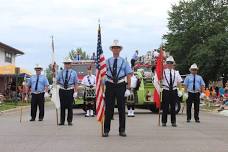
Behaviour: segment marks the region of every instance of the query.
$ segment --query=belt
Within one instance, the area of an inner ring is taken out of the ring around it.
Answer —
[[[168,90],[170,89],[163,88],[163,90],[168,91],[176,91],[178,90],[174,88],[173,90]]]
[[[37,94],[35,95],[40,94],[45,93],[43,92],[32,92],[32,94]]]
[[[163,86],[164,88],[162,89],[167,90],[169,91],[170,90],[169,87],[165,86]],[[177,90],[177,87],[173,87],[171,91],[176,90]]]
[[[192,94],[199,93],[200,93],[200,91],[187,91],[190,93],[194,93]]]
[[[65,88],[61,86],[60,85],[60,89],[65,90],[71,90],[75,88],[73,87],[71,87]]]
[[[118,79],[117,84],[125,82],[125,79],[120,79],[122,80],[119,80]],[[109,82],[115,84],[113,80],[109,79],[106,80]]]

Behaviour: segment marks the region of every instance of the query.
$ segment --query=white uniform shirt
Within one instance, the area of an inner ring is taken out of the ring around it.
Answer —
[[[94,75],[88,75],[84,76],[84,77],[82,81],[82,84],[86,86],[91,86],[91,85],[95,86],[96,82],[96,76]]]
[[[172,78],[173,84],[173,90],[176,90],[177,88],[177,84],[182,82],[183,81],[179,73],[180,72],[173,69],[171,69]],[[163,89],[168,90],[169,90],[170,78],[170,69],[165,69],[163,73],[163,79],[162,83],[163,85]]]

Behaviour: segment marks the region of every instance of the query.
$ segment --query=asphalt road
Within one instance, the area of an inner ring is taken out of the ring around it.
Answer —
[[[228,117],[205,112],[200,112],[201,119],[201,123],[197,125],[194,121],[187,125],[185,115],[177,115],[177,121],[178,127],[176,128],[171,127],[169,123],[166,128],[158,127],[158,114],[152,114],[146,110],[137,110],[136,117],[134,118],[127,118],[127,136],[126,138],[118,136],[118,117],[116,113],[115,120],[112,121],[112,129],[108,138],[102,138],[101,136],[100,125],[97,123],[96,118],[85,118],[83,112],[79,109],[74,110],[74,126],[56,126],[56,115],[54,107],[52,105],[46,108],[45,119],[43,122],[29,122],[29,110],[24,109],[22,123],[19,122],[19,111],[15,112],[5,113],[0,115],[0,152],[154,152],[206,152],[228,152]]]

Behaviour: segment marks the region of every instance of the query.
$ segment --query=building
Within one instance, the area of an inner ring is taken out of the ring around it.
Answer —
[[[17,56],[24,55],[24,52],[21,51],[8,45],[1,42],[0,43],[0,93],[4,94],[6,89],[7,89],[9,83],[15,79],[16,68],[15,61]],[[21,69],[19,74],[26,70],[22,69]],[[25,71],[24,73],[26,73]]]
[[[12,47],[1,42],[0,43],[0,66],[10,65],[12,65],[10,64],[15,65],[15,60],[16,56],[22,55],[25,53],[21,51]]]

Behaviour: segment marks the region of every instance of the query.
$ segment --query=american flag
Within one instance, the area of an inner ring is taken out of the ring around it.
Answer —
[[[102,81],[106,74],[106,70],[105,57],[104,58],[101,42],[101,30],[100,25],[99,23],[98,32],[97,50],[96,71],[96,106],[97,120],[100,122],[102,122],[104,115],[105,108],[104,107],[104,98],[102,85]]]

